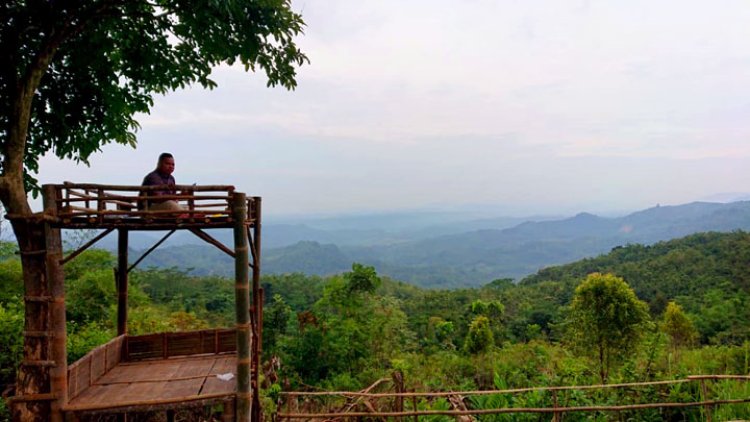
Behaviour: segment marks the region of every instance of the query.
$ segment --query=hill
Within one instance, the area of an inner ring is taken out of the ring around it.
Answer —
[[[366,246],[304,241],[280,248],[270,248],[264,237],[263,268],[266,273],[304,272],[317,275],[326,275],[346,270],[355,261],[374,266],[381,274],[422,286],[436,288],[480,285],[494,279],[503,278],[519,279],[546,267],[570,262],[604,253],[616,247],[636,243],[647,244],[707,231],[727,232],[734,230],[750,230],[750,201],[741,201],[727,204],[698,202],[676,206],[659,206],[616,218],[606,218],[584,212],[566,219],[543,221],[528,221],[503,229],[484,229],[414,240],[398,241],[393,236],[383,243]],[[231,262],[208,245],[175,245],[158,250],[146,261],[145,265],[191,267],[196,274],[232,274]],[[336,226],[336,230],[351,230],[345,225]],[[504,219],[493,224],[507,224],[509,220]],[[471,224],[480,224],[478,219]],[[366,225],[367,230],[376,230]]]
[[[594,272],[611,273],[624,278],[640,298],[648,303],[653,315],[660,315],[669,301],[676,300],[692,316],[705,343],[734,343],[750,337],[750,233],[738,231],[730,233],[702,233],[649,245],[631,245],[615,248],[607,254],[541,270],[535,274],[524,278],[518,285],[517,293],[521,302],[535,303],[532,308],[547,314],[546,320],[558,319],[550,309],[567,304],[577,284],[587,275]]]

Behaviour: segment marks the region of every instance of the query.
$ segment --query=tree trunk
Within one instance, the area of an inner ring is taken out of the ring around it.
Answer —
[[[64,294],[61,269],[58,264],[61,254],[59,229],[50,229],[43,220],[35,217],[28,202],[24,181],[24,160],[34,97],[42,79],[62,43],[79,33],[89,22],[114,6],[111,2],[102,2],[72,24],[72,16],[63,16],[58,20],[51,20],[52,27],[38,28],[45,36],[43,42],[31,59],[25,70],[16,75],[16,60],[9,64],[14,74],[4,94],[9,97],[10,107],[6,130],[6,137],[1,145],[2,171],[0,178],[0,199],[9,215],[21,256],[24,284],[25,319],[24,332],[24,359],[17,372],[16,395],[23,398],[13,405],[11,412],[14,421],[56,421],[61,419],[60,407],[66,400],[66,378]],[[52,393],[54,383],[58,399],[33,395]]]
[[[23,270],[25,310],[25,319],[24,332],[48,332],[50,328],[49,323],[50,293],[46,273],[44,223],[14,219],[12,224],[19,246]],[[51,393],[49,364],[52,360],[50,342],[51,338],[43,336],[24,336],[24,358],[17,372],[16,396]],[[30,401],[17,402],[12,409],[13,421],[37,421],[41,422],[49,420],[51,401]]]

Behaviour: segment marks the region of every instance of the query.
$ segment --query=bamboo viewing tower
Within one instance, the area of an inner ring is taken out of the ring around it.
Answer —
[[[168,420],[173,419],[175,410],[187,406],[223,404],[223,421],[260,421],[261,415],[258,388],[263,299],[260,281],[261,197],[249,197],[230,186],[173,186],[180,194],[157,197],[179,201],[186,209],[177,212],[149,210],[149,201],[158,198],[150,193],[166,186],[114,186],[66,183],[42,186],[44,213],[34,215],[43,223],[46,242],[45,250],[26,252],[45,256],[46,266],[46,286],[25,286],[26,320],[24,330],[24,357],[21,366],[42,374],[47,381],[41,386],[30,386],[22,375],[18,377],[16,396],[10,399],[11,406],[25,406],[42,420],[74,421],[96,414],[119,414],[118,420],[124,420],[126,412],[164,410]],[[128,334],[128,273],[177,230],[187,230],[235,259],[236,326],[232,328],[132,336]],[[117,337],[67,366],[64,265],[115,230],[118,237],[117,267],[115,273],[117,296]],[[128,239],[130,231],[168,231],[166,235],[131,264],[128,255]],[[63,256],[61,229],[92,229],[102,232],[68,256]],[[234,235],[234,247],[230,248],[208,234],[205,229],[231,229]]]

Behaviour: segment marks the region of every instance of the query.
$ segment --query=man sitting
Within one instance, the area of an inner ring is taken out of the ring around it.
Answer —
[[[177,193],[174,187],[176,183],[172,174],[175,168],[175,161],[173,155],[169,153],[162,153],[159,157],[156,169],[145,176],[141,186],[151,186],[168,185],[172,187],[164,190],[154,190],[141,192],[148,196],[174,195]],[[148,210],[158,210],[181,211],[187,209],[173,199],[149,199],[148,204]]]

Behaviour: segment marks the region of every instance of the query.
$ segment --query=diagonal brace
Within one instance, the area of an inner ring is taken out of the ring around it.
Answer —
[[[237,257],[236,256],[235,252],[207,233],[197,228],[191,228],[188,230],[201,239],[210,244],[213,245],[233,258]]]
[[[148,250],[131,265],[127,270],[128,274],[131,271],[144,259],[154,250],[170,237],[176,230],[174,229],[168,233]]]
[[[65,264],[76,257],[83,252],[110,233],[115,229],[109,228],[95,237],[79,248],[66,257],[60,260],[59,262],[61,266]]]

